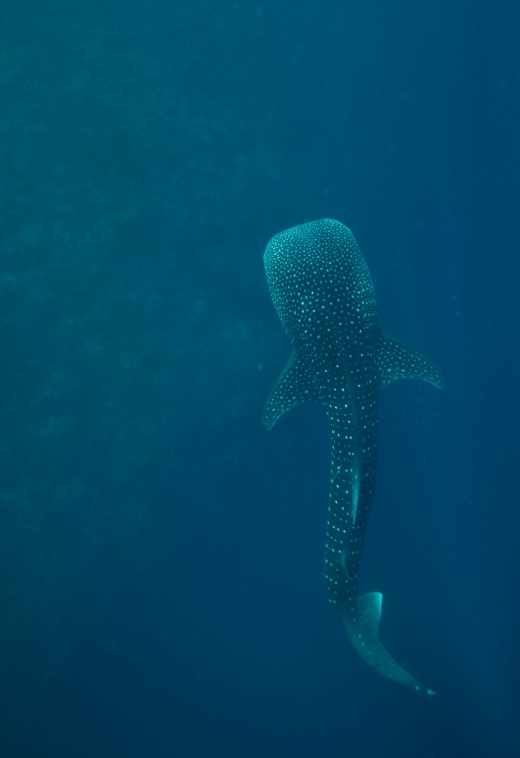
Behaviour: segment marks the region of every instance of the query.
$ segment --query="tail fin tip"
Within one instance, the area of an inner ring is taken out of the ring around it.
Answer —
[[[397,663],[379,639],[378,633],[382,609],[382,594],[378,592],[370,592],[358,598],[356,611],[353,613],[347,605],[343,608],[343,619],[347,634],[352,644],[361,657],[384,676],[393,680],[425,696],[437,696],[436,692],[424,686],[409,672]]]

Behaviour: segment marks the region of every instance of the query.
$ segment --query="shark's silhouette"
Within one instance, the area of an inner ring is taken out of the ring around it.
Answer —
[[[376,480],[378,435],[378,390],[398,378],[421,378],[440,388],[444,385],[441,373],[431,362],[410,347],[385,332],[378,327],[375,293],[369,270],[351,231],[337,220],[324,219],[292,228],[276,235],[267,245],[264,261],[270,291],[275,307],[295,351],[268,396],[263,415],[265,426],[270,430],[281,415],[300,402],[313,401],[323,404],[329,417],[332,435],[332,456],[325,558],[325,576],[328,599],[344,622],[349,639],[363,659],[385,676],[426,695],[435,694],[396,662],[379,640],[378,629],[381,614],[382,594],[374,591],[357,598],[357,586],[361,553]]]

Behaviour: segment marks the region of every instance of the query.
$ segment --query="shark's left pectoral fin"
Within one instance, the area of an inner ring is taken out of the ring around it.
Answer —
[[[378,631],[381,617],[382,599],[382,594],[378,592],[372,592],[358,598],[356,612],[352,613],[346,605],[343,610],[343,620],[349,639],[360,656],[384,676],[393,680],[421,694],[431,696],[437,694],[423,685],[409,672],[399,665],[379,640]]]
[[[318,395],[313,382],[312,374],[305,362],[294,351],[292,356],[273,386],[264,406],[263,421],[266,428],[271,429],[279,418],[286,412],[296,405],[307,401],[318,401]]]
[[[379,330],[376,360],[378,367],[381,388],[393,381],[402,378],[412,378],[424,380],[439,388],[444,387],[444,380],[442,374],[433,362],[405,343],[384,331]]]

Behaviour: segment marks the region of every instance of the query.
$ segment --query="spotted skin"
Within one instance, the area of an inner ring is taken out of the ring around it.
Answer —
[[[360,654],[383,674],[425,694],[432,694],[410,674],[400,667],[381,644],[377,634],[381,609],[381,596],[377,592],[357,598],[359,566],[365,533],[376,481],[378,426],[378,390],[395,379],[409,377],[423,379],[439,387],[443,385],[442,375],[431,362],[406,345],[379,329],[374,287],[367,265],[350,230],[338,221],[325,219],[292,228],[278,234],[269,242],[264,255],[264,263],[273,303],[294,349],[293,355],[271,391],[264,409],[264,423],[269,430],[282,414],[302,401],[320,402],[326,409],[332,433],[332,453],[325,558],[325,579],[328,598],[335,611],[344,621],[349,637]]]

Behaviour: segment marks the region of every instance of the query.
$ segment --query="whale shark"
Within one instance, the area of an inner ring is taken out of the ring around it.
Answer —
[[[422,379],[439,388],[443,386],[443,375],[432,362],[406,344],[382,330],[378,324],[374,285],[367,265],[350,229],[334,219],[323,219],[294,227],[276,234],[267,245],[264,260],[269,289],[275,308],[293,347],[292,355],[270,392],[264,408],[263,421],[269,430],[286,411],[303,402],[317,402],[324,406],[330,423],[332,448],[324,569],[327,597],[335,612],[343,621],[349,640],[362,658],[384,676],[424,695],[436,695],[396,661],[380,641],[378,634],[382,607],[382,594],[374,591],[358,597],[357,590],[361,554],[376,481],[378,445],[378,390],[399,378]]]

